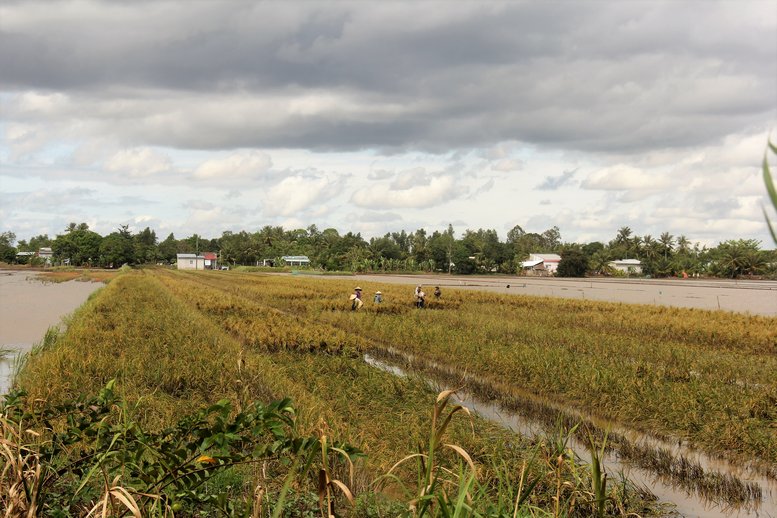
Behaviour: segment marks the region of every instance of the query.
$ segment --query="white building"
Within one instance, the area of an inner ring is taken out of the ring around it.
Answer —
[[[286,265],[291,266],[310,266],[310,259],[306,256],[282,256],[281,258],[285,263]]]
[[[45,264],[51,264],[53,257],[53,252],[51,247],[40,247],[37,255],[43,260]]]
[[[617,271],[623,272],[627,274],[641,274],[642,272],[641,261],[634,259],[621,259],[619,260],[615,260],[608,263],[611,268]]]
[[[205,257],[201,255],[193,254],[177,254],[177,268],[180,270],[205,270]]]
[[[561,259],[560,255],[556,254],[530,254],[529,259],[522,262],[522,268],[526,273],[536,275],[552,275],[557,271],[559,263]]]

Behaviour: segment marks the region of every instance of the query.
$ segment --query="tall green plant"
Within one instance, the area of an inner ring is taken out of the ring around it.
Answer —
[[[25,516],[70,515],[86,508],[107,510],[117,500],[136,515],[161,516],[185,508],[217,510],[225,516],[244,515],[256,502],[234,502],[226,490],[217,490],[209,481],[237,466],[276,460],[292,465],[276,505],[281,509],[291,483],[312,468],[318,456],[333,450],[350,461],[360,453],[350,446],[337,442],[332,444],[324,437],[298,436],[295,427],[295,411],[288,398],[265,405],[255,402],[236,414],[228,401],[224,400],[186,416],[173,426],[159,431],[146,430],[129,416],[124,401],[116,398],[112,379],[97,397],[85,397],[59,405],[46,404],[41,408],[21,391],[14,391],[7,395],[0,411],[0,506],[24,511]],[[338,487],[352,499],[344,484],[329,477],[329,464],[325,463],[321,469],[330,485]]]
[[[768,161],[768,156],[770,149],[773,154],[777,155],[777,148],[769,139],[767,143],[767,148],[765,151],[762,166],[764,182],[771,202],[775,209],[777,209],[777,188],[776,190],[771,174]],[[763,208],[764,216],[775,244],[777,244],[777,232],[772,225],[765,208]]]

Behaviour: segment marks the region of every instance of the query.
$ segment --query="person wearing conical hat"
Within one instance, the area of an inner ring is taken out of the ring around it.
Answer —
[[[376,291],[374,297],[374,303],[380,304],[383,300],[382,293],[381,291]]]
[[[354,288],[354,293],[349,297],[352,302],[352,306],[350,310],[355,311],[359,309],[363,306],[363,301],[361,300],[362,292],[362,288],[358,286]]]

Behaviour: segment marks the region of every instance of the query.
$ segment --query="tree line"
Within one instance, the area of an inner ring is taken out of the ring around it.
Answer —
[[[178,253],[217,252],[220,264],[256,266],[268,260],[277,265],[281,264],[280,257],[287,255],[307,255],[312,268],[361,272],[447,272],[459,274],[494,273],[515,274],[521,272],[523,262],[532,253],[558,253],[562,257],[558,274],[563,276],[616,275],[609,262],[621,259],[637,259],[641,261],[643,274],[658,277],[682,275],[731,277],[750,276],[774,276],[777,272],[777,251],[760,250],[760,242],[752,239],[727,240],[712,248],[693,243],[684,235],[674,236],[666,232],[657,237],[636,235],[629,227],[621,227],[610,242],[572,243],[563,242],[557,226],[540,233],[526,232],[519,224],[512,228],[502,242],[494,229],[467,230],[457,237],[451,224],[446,230],[429,233],[425,230],[392,232],[367,240],[358,233],[348,232],[344,234],[333,228],[320,230],[314,225],[301,229],[287,230],[279,226],[266,226],[257,231],[223,232],[220,237],[208,239],[196,234],[178,240],[172,232],[161,242],[149,227],[133,234],[125,224],[104,237],[92,231],[86,223],[70,223],[62,233],[52,238],[45,234],[18,241],[12,232],[0,233],[0,260],[9,263],[42,261],[36,256],[16,255],[20,252],[36,252],[42,247],[51,247],[53,254],[53,263],[59,265],[117,268],[123,265],[173,264]]]

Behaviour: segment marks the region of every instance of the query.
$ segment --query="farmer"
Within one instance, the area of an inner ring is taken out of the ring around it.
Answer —
[[[374,297],[374,303],[378,304],[382,303],[383,299],[381,291],[376,291]]]
[[[414,294],[417,308],[422,308],[424,307],[425,299],[425,294],[422,290],[422,286],[418,285],[415,290]]]
[[[349,297],[352,302],[352,306],[350,310],[355,311],[359,309],[364,305],[361,299],[362,291],[361,287],[358,286],[354,288],[354,293]]]
[[[435,299],[440,299],[441,297],[441,291],[439,286],[436,286],[434,291],[434,295]]]

